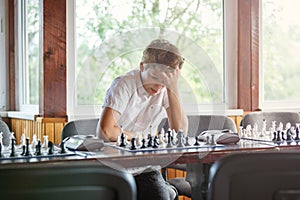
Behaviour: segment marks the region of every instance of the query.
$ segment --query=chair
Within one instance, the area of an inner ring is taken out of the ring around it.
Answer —
[[[260,153],[248,153],[232,154],[222,158],[213,164],[210,171],[209,178],[208,200],[264,200],[268,199],[279,200],[288,199],[286,200],[299,199],[300,193],[300,156],[299,152],[262,152]]]
[[[198,135],[202,132],[206,130],[220,130],[227,129],[232,131],[233,132],[237,132],[237,129],[234,121],[230,118],[224,115],[190,115],[192,116],[188,116],[188,135],[192,137]],[[188,181],[183,177],[177,177],[179,178],[174,178],[167,180],[170,184],[174,186],[178,191],[178,195],[182,195],[184,196],[191,197],[191,187]],[[171,168],[185,171],[186,170],[186,166],[187,165],[184,164],[180,165],[172,165],[165,167],[167,168]],[[203,167],[203,173],[207,176],[210,166],[209,164],[205,164]],[[167,125],[167,120],[166,120],[161,123],[164,123],[163,127],[167,130],[168,124]],[[162,172],[163,176],[166,177],[166,169],[164,168],[163,167]],[[208,177],[205,177],[206,180],[208,180]]]
[[[8,126],[4,121],[0,120],[0,132],[4,133],[3,134],[2,137],[3,135],[2,143],[3,141],[3,145],[8,146],[10,144],[10,140],[11,134],[10,130]]]
[[[43,163],[35,163],[28,164],[22,163],[10,165],[5,165],[0,167],[0,190],[1,198],[13,200],[29,199],[36,200],[40,199],[47,200],[70,200],[81,200],[85,199],[94,200],[99,200],[103,199],[108,200],[136,200],[136,186],[133,176],[127,172],[113,169],[103,165],[97,161],[67,161],[69,162]]]
[[[96,132],[97,126],[99,119],[97,118],[93,118],[91,119],[83,119],[71,121],[66,124],[63,128],[62,133],[62,140],[63,140],[67,137],[69,137],[75,135],[92,135],[96,136]]]
[[[282,122],[285,127],[286,122],[287,124],[289,121],[293,127],[294,125],[295,127],[296,123],[300,123],[300,114],[296,112],[263,112],[261,111],[257,112],[252,112],[245,115],[241,121],[240,126],[246,129],[247,125],[251,125],[253,127],[255,123],[258,125],[258,130],[261,130],[263,126],[263,121],[265,118],[267,125],[267,129],[272,126],[272,121],[274,120],[276,121],[276,125],[278,125],[278,123]]]

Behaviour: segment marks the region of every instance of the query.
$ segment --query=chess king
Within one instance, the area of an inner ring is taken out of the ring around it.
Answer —
[[[121,76],[115,78],[111,86],[107,91],[102,111],[97,130],[98,136],[106,141],[116,141],[120,133],[121,127],[129,141],[138,134],[146,132],[151,127],[155,131],[163,118],[167,117],[170,128],[177,131],[181,129],[186,132],[187,128],[187,118],[183,111],[178,88],[180,74],[184,61],[178,48],[165,39],[156,39],[147,46],[143,53],[142,59],[139,65],[139,70],[132,70]],[[142,168],[133,172],[138,186],[138,199],[148,200],[146,199],[166,200],[175,198],[175,191],[168,185],[166,185],[158,170],[159,168],[153,166],[149,168]]]

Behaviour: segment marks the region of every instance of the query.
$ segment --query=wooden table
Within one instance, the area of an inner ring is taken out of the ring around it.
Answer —
[[[143,152],[131,152],[122,150],[109,146],[105,146],[103,150],[98,152],[76,152],[76,154],[68,156],[49,157],[37,158],[35,156],[19,159],[0,159],[1,165],[7,165],[17,163],[48,163],[72,161],[79,161],[92,160],[100,162],[105,165],[119,169],[125,168],[138,167],[148,165],[158,165],[165,167],[171,164],[187,164],[187,181],[189,181],[192,187],[192,200],[202,200],[203,198],[201,191],[203,180],[204,182],[203,166],[204,164],[211,163],[224,156],[232,153],[249,152],[274,151],[281,151],[299,149],[300,146],[296,145],[283,145],[279,146],[271,142],[265,142],[246,140],[241,140],[236,145],[228,145],[212,148],[183,149],[181,150],[167,150]]]

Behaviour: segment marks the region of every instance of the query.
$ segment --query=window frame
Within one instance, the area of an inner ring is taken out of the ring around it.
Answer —
[[[16,58],[16,73],[18,78],[16,80],[16,110],[19,111],[28,113],[37,114],[39,113],[39,104],[26,104],[24,98],[29,88],[26,88],[26,84],[24,84],[24,81],[28,81],[29,78],[27,73],[27,59],[28,55],[26,50],[28,45],[27,43],[26,36],[27,31],[26,30],[26,1],[21,0],[17,0],[19,1],[16,1],[16,26],[17,30],[15,34],[16,40],[16,51],[18,56]],[[39,44],[39,48],[41,48],[41,44]],[[41,56],[39,56],[39,59],[41,59]]]
[[[233,110],[237,109],[237,46],[237,12],[238,0],[226,1],[223,0],[223,15],[224,19],[223,30],[223,35],[224,41],[223,48],[223,64],[224,74],[223,72],[224,84],[225,84],[223,93],[225,102],[217,104],[200,104],[186,105],[183,101],[183,106],[186,114],[191,115],[210,113],[219,114],[225,114]],[[68,46],[67,53],[67,114],[70,119],[96,117],[100,116],[102,110],[101,105],[76,105],[76,91],[73,91],[73,86],[71,83],[76,83],[75,73],[76,53],[75,46],[76,48],[75,28],[76,26],[75,17],[76,1],[67,1],[67,42]],[[241,114],[240,109],[237,113]]]
[[[263,44],[260,40],[259,57],[260,57],[259,62],[259,108],[264,111],[288,111],[299,112],[300,110],[300,99],[299,101],[295,100],[278,100],[274,101],[266,100],[264,98],[264,76],[263,63],[262,59],[263,57],[263,53],[262,48],[263,50]],[[263,35],[262,24],[263,23],[262,16],[262,10],[263,6],[262,5],[263,1],[259,1],[259,14],[260,18],[259,23],[259,27],[261,27],[259,30],[260,37],[261,39]]]

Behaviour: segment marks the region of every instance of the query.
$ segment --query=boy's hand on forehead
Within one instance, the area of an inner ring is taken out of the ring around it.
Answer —
[[[163,81],[165,86],[169,89],[176,89],[177,91],[178,81],[178,80],[180,76],[180,70],[178,66],[176,68],[168,67],[167,70],[163,70],[162,72],[162,76],[164,81]]]

